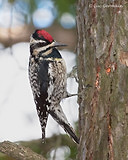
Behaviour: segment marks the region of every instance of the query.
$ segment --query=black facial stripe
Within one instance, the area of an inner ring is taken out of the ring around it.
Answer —
[[[34,49],[37,49],[41,47],[47,46],[47,44],[44,45],[43,41],[42,44],[40,41],[39,43],[33,44],[30,45],[30,48],[31,56],[34,57],[35,61],[39,61],[38,60],[39,57],[48,58],[62,58],[62,57],[56,48],[53,47],[55,46],[51,46],[39,52],[37,56],[36,54],[36,58],[34,54],[33,56],[33,54]],[[49,50],[52,49],[52,52],[48,54],[44,54]]]
[[[39,42],[35,43],[30,45],[32,46],[30,46],[33,50],[39,48],[46,46],[47,46],[47,43],[43,42]]]
[[[48,48],[39,52],[39,55],[41,55],[51,49],[53,47],[48,47]]]
[[[58,52],[56,48],[50,47],[45,50],[40,52],[39,51],[39,56],[41,56],[45,58],[62,58],[62,57],[59,52]],[[44,57],[43,54],[44,53],[50,49],[53,48],[52,52],[47,55],[44,54]]]

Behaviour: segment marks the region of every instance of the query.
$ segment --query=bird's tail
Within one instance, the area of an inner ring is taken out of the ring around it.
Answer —
[[[73,129],[70,124],[69,124],[67,119],[60,105],[56,107],[55,106],[53,110],[51,106],[51,109],[49,111],[50,115],[54,118],[55,121],[57,121],[57,124],[58,122],[65,131],[73,140],[74,142],[79,144],[79,139],[76,135]]]
[[[48,116],[49,112],[48,114],[47,109],[44,105],[43,108],[41,105],[41,108],[39,104],[38,106],[37,111],[39,118],[42,132],[42,139],[44,143],[45,139],[45,130],[47,122]]]

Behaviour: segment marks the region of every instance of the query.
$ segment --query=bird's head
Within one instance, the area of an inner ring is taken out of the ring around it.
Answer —
[[[31,35],[30,40],[30,52],[31,50],[32,54],[37,55],[40,51],[45,53],[45,51],[47,51],[53,48],[63,46],[67,46],[67,45],[57,42],[56,42],[50,34],[44,30],[37,30]]]

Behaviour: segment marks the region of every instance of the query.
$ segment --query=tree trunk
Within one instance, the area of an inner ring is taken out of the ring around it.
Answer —
[[[128,51],[127,47],[128,43],[128,3],[124,0],[118,0],[114,1],[108,0],[78,0],[77,11],[77,20],[78,42],[77,46],[78,62],[79,93],[78,102],[80,106],[79,113],[80,122],[79,123],[80,137],[80,141],[78,159],[81,160],[128,160],[128,67]]]

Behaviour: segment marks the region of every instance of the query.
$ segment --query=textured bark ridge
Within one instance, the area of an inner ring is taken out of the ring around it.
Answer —
[[[9,156],[10,157],[14,158],[16,160],[47,160],[44,158],[40,155],[34,152],[30,149],[26,147],[19,145],[16,144],[8,141],[3,141],[5,142],[0,143],[0,152],[1,152]]]
[[[78,100],[80,107],[80,112],[79,116],[80,120],[79,124],[80,136],[79,154],[78,157],[79,160],[128,160],[128,67],[128,22],[128,2],[124,0],[122,1],[118,0],[114,1],[106,0],[90,0],[78,0],[77,11],[77,20],[78,42],[77,48],[78,60],[78,67],[79,89],[80,94]],[[93,86],[88,88],[85,86],[89,85]]]

